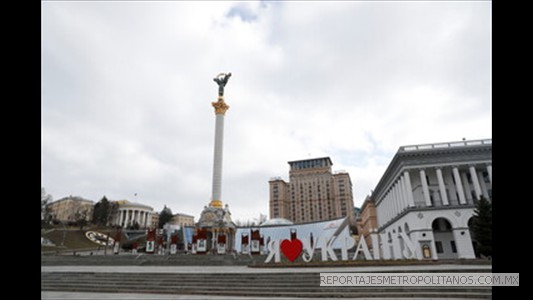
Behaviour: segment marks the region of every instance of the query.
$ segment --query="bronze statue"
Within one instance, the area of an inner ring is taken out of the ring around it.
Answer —
[[[219,88],[219,97],[222,97],[224,93],[224,88],[229,78],[230,76],[231,78],[231,73],[219,73],[213,80],[218,84]]]

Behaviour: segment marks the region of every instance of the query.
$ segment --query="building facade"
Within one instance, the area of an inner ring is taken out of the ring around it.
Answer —
[[[86,221],[91,221],[93,212],[94,205],[94,201],[88,200],[78,196],[69,196],[50,203],[48,205],[49,212],[53,220],[65,223],[71,223],[76,222],[80,215],[84,217]]]
[[[131,202],[127,200],[119,200],[117,201],[112,201],[118,204],[118,210],[115,215],[113,225],[117,225],[123,228],[127,228],[136,224],[142,229],[152,227],[154,227],[153,220],[153,214],[157,215],[157,213],[153,211],[153,208],[149,206],[143,204]],[[156,222],[155,226],[156,228],[158,224]]]
[[[179,225],[180,227],[189,226],[194,226],[195,222],[194,221],[194,216],[186,215],[187,214],[176,213],[178,214],[174,214],[172,219],[169,222],[169,224],[174,225]]]
[[[363,203],[361,208],[360,215],[360,237],[365,239],[365,241],[369,248],[372,248],[372,244],[370,234],[375,228],[378,228],[377,217],[376,209],[373,201],[371,201],[370,197],[367,197]]]
[[[152,228],[158,228],[159,224],[159,214],[156,212],[152,212],[149,217],[150,223],[151,221],[150,225],[146,225],[149,227]]]
[[[400,147],[370,197],[375,204],[377,216],[377,230],[380,235],[389,239],[404,232],[412,240],[416,241],[417,249],[425,258],[432,259],[475,258],[475,242],[469,229],[474,211],[475,205],[482,196],[492,201],[492,139],[406,146]]]
[[[289,176],[290,180],[286,182],[280,178],[274,178],[269,181],[270,195],[270,218],[284,218],[296,223],[314,222],[335,219],[348,216],[353,221],[355,221],[353,211],[354,206],[353,201],[352,182],[348,173],[343,171],[332,173],[332,160],[328,157],[288,162],[290,166]]]

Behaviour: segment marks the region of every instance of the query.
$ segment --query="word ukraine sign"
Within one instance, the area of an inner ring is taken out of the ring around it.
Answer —
[[[371,253],[364,238],[360,239],[357,245],[354,238],[350,236],[343,236],[340,241],[341,260],[349,260],[350,258],[348,254],[349,250],[356,246],[355,251],[351,259],[356,260],[360,254],[367,260],[382,259],[422,259],[422,255],[420,251],[413,241],[403,232],[399,232],[399,234],[391,236],[391,240],[384,234],[379,235],[376,233],[371,233],[372,248],[376,250]],[[333,234],[328,236],[324,235],[317,238],[309,237],[297,238],[295,234],[291,234],[291,239],[275,240],[270,240],[267,245],[268,253],[265,263],[269,263],[272,259],[277,263],[281,261],[281,253],[290,261],[294,262],[297,258],[301,256],[304,262],[310,262],[313,258],[316,250],[320,249],[321,261],[337,261],[338,259],[333,247],[333,243],[339,238],[340,233],[348,226],[349,220],[347,217],[338,227]]]

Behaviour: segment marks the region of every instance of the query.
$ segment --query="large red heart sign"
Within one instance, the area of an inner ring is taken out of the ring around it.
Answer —
[[[280,245],[281,252],[292,262],[299,256],[302,251],[303,246],[302,242],[298,239],[290,240],[284,239]]]

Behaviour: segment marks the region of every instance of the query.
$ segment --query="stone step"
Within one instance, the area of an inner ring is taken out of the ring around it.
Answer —
[[[230,284],[264,284],[262,283],[271,284],[287,284],[310,285],[319,285],[320,283],[317,278],[308,278],[310,279],[300,278],[296,279],[290,278],[268,279],[260,277],[252,277],[244,279],[242,278],[231,278],[201,277],[195,278],[149,277],[144,277],[140,276],[130,277],[126,276],[121,278],[115,277],[99,277],[95,278],[91,277],[72,277],[68,278],[52,277],[41,278],[41,282],[119,282],[152,282],[156,281],[158,282],[173,283],[177,282],[181,283],[198,282],[216,282],[216,284],[221,284],[225,285]]]
[[[112,284],[99,284],[97,285],[85,283],[73,284],[45,284],[42,289],[52,290],[95,289],[96,286],[98,290],[107,289],[114,290],[119,289],[132,291],[143,290],[150,290],[155,292],[168,291],[172,293],[181,292],[185,290],[194,290],[207,292],[222,291],[229,291],[241,294],[247,292],[280,293],[287,293],[303,291],[317,293],[344,293],[348,294],[377,292],[390,294],[423,293],[456,294],[460,293],[479,294],[491,295],[491,289],[455,288],[432,288],[428,287],[420,288],[398,288],[394,287],[388,288],[378,288],[374,287],[370,288],[328,287],[293,287],[287,286],[283,287],[277,286],[234,286],[230,287],[224,286],[212,286],[206,287],[206,283],[198,283],[194,285],[179,285],[175,286],[163,285],[134,285]]]
[[[247,290],[211,289],[194,288],[166,289],[162,288],[158,289],[149,289],[141,288],[135,289],[120,287],[103,287],[95,289],[94,287],[44,287],[40,289],[44,291],[81,292],[120,293],[173,294],[186,295],[217,295],[221,296],[274,297],[289,297],[312,298],[320,297],[343,298],[347,297],[354,298],[371,297],[394,298],[403,298],[407,297],[414,298],[459,298],[492,299],[492,293],[469,292],[459,291],[455,292],[429,291],[416,291],[388,292],[379,290],[367,291],[347,291],[343,290],[333,291],[301,290],[293,290],[289,291],[281,290],[263,290],[251,289]]]
[[[244,274],[179,274],[157,273],[153,274],[123,273],[43,272],[41,276],[41,291],[50,291],[92,292],[137,293],[186,294],[231,296],[298,297],[304,298],[313,297],[339,297],[420,297],[424,298],[439,297],[456,297],[474,299],[490,299],[492,295],[491,287],[319,287],[318,273]]]
[[[274,290],[264,291],[252,289],[243,291],[227,290],[187,289],[181,289],[177,290],[169,289],[160,289],[156,290],[150,289],[139,289],[133,290],[129,288],[100,288],[96,290],[92,287],[86,288],[82,288],[78,287],[69,289],[63,287],[58,289],[48,288],[41,288],[42,291],[84,292],[122,293],[169,294],[192,295],[233,296],[262,297],[292,297],[305,299],[308,298],[394,298],[450,298],[473,299],[491,299],[492,295],[487,293],[449,292],[443,293],[438,291],[416,292],[402,292],[404,293],[393,292],[389,293],[381,291],[358,291],[354,292],[338,291],[281,291]]]
[[[45,278],[40,281],[44,285],[72,284],[70,285],[81,284],[104,285],[138,285],[142,283],[147,284],[161,286],[161,285],[186,286],[205,285],[206,280],[191,279],[187,280],[174,280],[154,278],[116,279],[108,279],[104,278],[98,279],[67,279],[69,278],[57,279]],[[287,280],[286,281],[248,280],[246,281],[234,279],[227,280],[221,279],[219,280],[211,280],[211,286],[216,287],[225,287],[229,286],[234,287],[247,287],[251,286],[256,287],[268,287],[275,286],[280,288],[289,287],[289,288],[296,287],[309,287],[314,288],[320,285],[318,282],[301,281],[295,282]],[[484,290],[488,287],[468,287],[440,287],[442,290],[447,289],[451,291],[456,290]],[[405,287],[399,286],[397,287],[381,287],[384,289],[390,290],[395,289],[402,290],[427,289],[430,287]],[[376,287],[321,287],[330,289],[345,288],[370,289]]]
[[[149,255],[112,255],[102,256],[41,256],[41,266],[62,265],[144,265],[189,266],[244,265],[250,265],[263,263],[266,257],[264,256],[255,256],[251,257],[247,256],[215,255],[179,255],[171,256]]]

